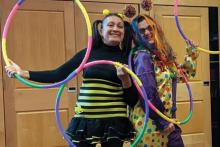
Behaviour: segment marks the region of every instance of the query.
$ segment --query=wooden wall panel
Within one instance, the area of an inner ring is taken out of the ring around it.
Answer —
[[[194,101],[194,107],[193,116],[187,124],[181,126],[182,130],[183,130],[183,134],[192,134],[203,133],[203,128],[205,128],[204,122],[204,118],[203,113],[200,112],[205,112],[205,106],[203,101]],[[189,102],[181,102],[177,104],[177,108],[178,110],[177,112],[178,120],[182,120],[185,119],[189,112],[190,108],[189,106],[190,106]]]
[[[2,64],[0,64],[0,147],[5,147],[5,131],[4,116],[4,104],[3,89],[3,79],[2,75],[3,76],[2,74],[3,70],[2,72],[4,65]],[[3,4],[2,0],[0,0],[0,38],[3,36],[1,36],[2,28],[1,30],[2,20]],[[2,57],[0,52],[0,61],[2,61]],[[0,39],[0,44],[1,44],[1,40]],[[1,46],[0,48],[1,50]]]
[[[185,147],[207,147],[204,143],[205,138],[206,140],[204,133],[196,133],[198,134],[193,134],[189,136],[190,135],[182,135],[182,139],[183,137]]]
[[[56,122],[53,111],[41,111],[39,112],[23,112],[17,113],[17,124],[18,128],[17,132],[18,140],[18,147],[66,147],[65,142],[58,130],[57,125],[56,127]],[[60,118],[64,128],[66,128],[68,123],[68,112],[65,110],[60,110]]]

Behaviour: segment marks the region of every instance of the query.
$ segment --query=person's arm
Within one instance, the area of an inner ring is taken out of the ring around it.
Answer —
[[[8,77],[13,78],[14,78],[14,74],[17,74],[23,78],[34,81],[38,82],[47,83],[52,83],[60,81],[64,79],[74,70],[79,66],[82,61],[85,54],[85,49],[79,52],[71,59],[56,69],[52,70],[44,71],[31,71],[23,70],[20,66],[13,62],[14,61],[9,60],[10,64],[5,66],[6,74],[7,72]]]
[[[29,71],[29,80],[35,81],[38,82],[47,83],[51,83],[58,82],[64,79],[79,66],[83,59],[85,54],[85,49],[79,52],[73,57],[68,61],[62,65],[57,68],[53,70],[41,71]]]
[[[132,109],[134,107],[138,100],[138,92],[135,86],[134,85],[133,83],[131,86],[127,88],[123,88],[124,94],[123,93],[125,100],[125,101]]]
[[[194,78],[196,74],[197,61],[196,59],[198,58],[199,54],[198,50],[196,49],[197,47],[198,46],[193,44],[195,43],[191,42],[192,45],[190,45],[189,42],[186,48],[186,53],[183,64],[180,65],[180,66],[183,70],[183,71],[188,79]],[[178,74],[177,77],[179,82],[183,80],[181,75]]]
[[[129,75],[123,67],[116,67],[117,73],[118,78],[121,80],[123,91],[123,96],[125,101],[130,107],[134,107],[138,100],[138,92],[136,88],[132,82],[131,79]],[[127,68],[127,65],[123,65],[126,66]]]
[[[134,70],[137,75],[141,81],[148,97],[148,98],[155,107],[162,112],[164,112],[165,109],[163,105],[162,101],[161,101],[157,91],[156,81],[155,77],[154,66],[150,57],[145,51],[139,51],[137,55],[134,60]],[[168,127],[169,123],[158,115],[158,114],[151,109],[149,109],[149,117],[154,120],[157,126],[160,130],[163,130]]]

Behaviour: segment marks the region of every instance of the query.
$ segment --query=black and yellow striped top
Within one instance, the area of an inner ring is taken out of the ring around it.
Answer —
[[[84,81],[82,86],[80,92],[78,99],[78,106],[76,109],[78,113],[75,117],[88,117],[92,118],[99,117],[97,118],[107,117],[126,117],[126,104],[133,106],[136,104],[138,97],[137,91],[133,85],[130,88],[124,89],[121,86],[121,80],[117,76],[116,68],[112,65],[96,65],[87,68],[83,70],[83,75]],[[30,76],[29,80],[46,83],[51,83],[60,81],[64,79],[74,70],[79,66],[83,59],[87,49],[83,49],[75,55],[68,61],[55,69],[43,71],[29,71]],[[127,55],[124,55],[119,46],[113,46],[101,45],[100,48],[92,49],[91,53],[87,62],[90,62],[98,60],[109,60],[119,62],[123,64],[127,64],[128,60]],[[79,114],[82,110],[83,112]]]
[[[96,118],[119,117],[127,117],[127,105],[124,100],[124,94],[123,89],[120,84],[105,80],[99,79],[84,79],[80,91],[77,102],[77,105],[75,109],[76,114],[75,117]]]

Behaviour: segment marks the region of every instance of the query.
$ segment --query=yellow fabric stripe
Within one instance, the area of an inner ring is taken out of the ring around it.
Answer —
[[[117,87],[109,85],[97,83],[82,83],[82,87],[100,87],[114,90],[122,90],[122,87]]]
[[[102,79],[97,79],[93,78],[91,79],[83,79],[83,81],[89,81],[93,80],[102,81],[114,84],[120,86],[122,86],[120,84],[110,81]]]
[[[108,106],[121,105],[126,105],[125,102],[110,102],[96,103],[80,102],[77,102],[78,105],[83,106]]]
[[[96,108],[97,109],[86,109],[82,108],[83,112],[105,112],[118,111],[127,111],[127,108],[111,108],[105,109],[107,108],[102,109],[104,108],[100,109]]]
[[[93,97],[87,96],[80,96],[79,95],[78,100],[123,100],[123,98],[115,97],[97,97],[95,96],[96,97],[91,96]]]
[[[120,114],[104,114],[92,115],[88,115],[78,114],[74,115],[74,117],[78,117],[91,118],[103,118],[118,117],[127,117],[127,113],[122,113]]]
[[[123,93],[123,91],[115,92],[111,92],[104,90],[82,90],[81,88],[80,93],[93,94],[104,94],[117,95],[122,95]]]

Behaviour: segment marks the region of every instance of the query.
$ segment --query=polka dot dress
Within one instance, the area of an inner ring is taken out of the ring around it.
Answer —
[[[163,112],[166,116],[171,117],[172,117],[172,111],[171,113],[173,103],[172,98],[172,79],[176,76],[179,82],[183,81],[182,80],[181,76],[176,72],[177,70],[175,65],[169,68],[161,61],[156,60],[155,56],[151,55],[154,66],[154,70],[156,78],[157,87],[157,91],[162,102],[165,108],[165,112]],[[167,139],[168,134],[160,132],[157,128],[156,125],[153,120],[149,118],[145,132],[142,139],[137,146],[138,147],[166,147],[168,142],[168,137]],[[145,119],[145,115],[143,110],[139,101],[135,106],[133,110],[130,114],[130,118],[137,132],[136,136],[141,131]],[[193,77],[195,75],[196,63],[191,57],[186,55],[185,58],[184,62],[182,65],[187,76],[189,78]]]
[[[147,127],[143,136],[141,140],[137,146],[138,147],[166,147],[167,141],[168,143],[167,135],[158,131],[155,124],[153,120],[149,118],[147,125]],[[145,116],[144,112],[141,107],[140,102],[138,102],[135,107],[133,112],[132,112],[130,117],[132,120],[134,126],[137,132],[136,136],[137,135],[138,137],[138,134],[141,130],[143,126],[145,118]]]

